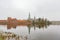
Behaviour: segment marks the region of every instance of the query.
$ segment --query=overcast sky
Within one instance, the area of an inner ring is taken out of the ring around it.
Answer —
[[[51,20],[60,20],[60,0],[0,0],[0,19],[6,19],[8,17],[13,17],[19,19],[27,19],[28,17],[29,12],[30,12],[32,19],[35,15],[38,19],[38,17],[44,18],[43,17],[48,19]]]

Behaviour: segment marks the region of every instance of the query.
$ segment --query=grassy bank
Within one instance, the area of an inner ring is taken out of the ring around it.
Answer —
[[[2,36],[1,38],[0,36],[0,40],[3,40]]]

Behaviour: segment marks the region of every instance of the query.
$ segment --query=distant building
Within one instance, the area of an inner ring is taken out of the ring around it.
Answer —
[[[0,20],[0,25],[6,25],[7,24],[7,20]]]
[[[13,25],[11,24],[17,25],[17,19],[15,18],[8,17],[7,22],[8,20],[8,24],[10,24]]]
[[[28,21],[29,20],[31,20],[30,13],[29,11]]]
[[[32,20],[31,16],[29,11],[28,20],[31,24],[33,22],[33,18]]]

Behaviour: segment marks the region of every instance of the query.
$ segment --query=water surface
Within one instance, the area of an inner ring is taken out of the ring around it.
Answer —
[[[60,25],[50,25],[46,27],[42,27],[40,28],[36,26],[37,27],[33,27],[32,25],[32,27],[24,26],[18,26],[15,28],[7,29],[7,25],[0,25],[0,31],[13,32],[18,35],[27,36],[28,38],[28,40],[60,40]]]

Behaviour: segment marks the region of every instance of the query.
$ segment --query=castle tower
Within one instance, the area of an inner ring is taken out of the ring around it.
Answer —
[[[29,13],[28,20],[30,20],[30,11]]]
[[[34,22],[36,22],[36,17],[34,15]]]

